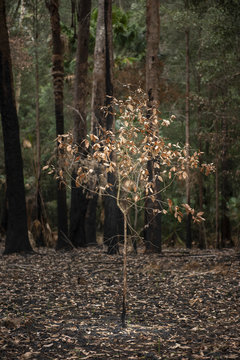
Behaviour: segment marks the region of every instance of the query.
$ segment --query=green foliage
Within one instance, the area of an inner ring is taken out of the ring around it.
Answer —
[[[120,67],[122,66],[131,65],[135,62],[143,59],[145,52],[145,20],[142,10],[141,15],[136,18],[136,11],[133,5],[133,8],[127,11],[122,10],[119,6],[113,5],[112,12],[113,36],[113,44],[115,61],[115,65]],[[93,55],[94,50],[96,29],[97,17],[98,11],[96,7],[92,12],[91,16],[90,27],[90,51]],[[141,17],[141,22],[139,23],[138,21]]]

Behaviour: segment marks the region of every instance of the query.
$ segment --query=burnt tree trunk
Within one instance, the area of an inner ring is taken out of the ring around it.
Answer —
[[[36,108],[35,106],[36,112],[36,159],[35,163],[36,181],[36,211],[35,218],[41,223],[42,229],[45,227],[46,221],[44,214],[43,208],[43,204],[41,192],[41,158],[40,135],[40,118],[39,95],[39,90],[40,86],[39,79],[39,49],[38,51],[39,43],[39,15],[38,2],[39,1],[35,0],[34,7],[34,39],[35,61],[35,96]],[[44,240],[43,230],[40,236],[37,242],[36,241],[37,246],[44,246],[46,242]]]
[[[189,30],[188,28],[185,32],[186,46],[186,84],[185,105],[186,122],[185,127],[185,139],[186,155],[187,159],[186,170],[187,174],[186,185],[186,201],[190,206],[190,181],[189,162],[190,138],[190,128],[189,107],[189,101],[190,83],[190,79],[189,58]],[[186,229],[186,247],[191,249],[192,245],[192,233],[191,228],[192,216],[190,212],[187,216]]]
[[[92,132],[98,136],[101,136],[101,128],[103,128],[114,131],[115,124],[113,116],[109,113],[106,119],[101,108],[102,106],[110,104],[110,100],[107,96],[112,96],[113,92],[112,77],[113,65],[112,42],[112,4],[111,0],[99,0],[98,9],[98,15],[95,47],[94,56],[93,86],[92,99]],[[115,182],[115,174],[108,174],[108,182],[114,185],[105,193],[104,206],[105,215],[104,220],[104,241],[108,248],[108,254],[114,254],[118,252],[118,244],[119,232],[121,221],[121,213],[117,205],[115,197],[116,193]]]
[[[104,241],[108,246],[108,254],[115,254],[119,252],[118,247],[119,237],[121,233],[123,236],[123,216],[120,210],[117,205],[116,194],[117,196],[116,185],[116,175],[113,173],[107,173],[107,180],[109,184],[113,184],[106,191],[106,195],[104,203],[105,216],[104,221]],[[112,27],[112,0],[105,0],[104,8],[105,16],[105,27],[106,57],[106,96],[106,106],[110,107],[106,119],[106,129],[115,132],[115,123],[114,118],[112,114],[111,103],[111,98],[113,95],[113,50]],[[112,152],[111,157],[114,158],[114,154]]]
[[[26,209],[25,194],[23,174],[23,166],[19,134],[19,127],[14,94],[12,69],[8,33],[6,21],[5,3],[4,0],[0,0],[0,87],[0,107],[2,122],[5,161],[5,165],[7,188],[8,215],[7,228],[7,234],[4,253],[6,254],[23,251],[28,253],[32,250],[29,242],[28,235]]]
[[[77,53],[76,56],[75,82],[74,91],[74,126],[73,131],[74,143],[78,145],[78,156],[84,157],[86,154],[86,150],[83,145],[83,141],[86,137],[87,132],[86,117],[87,87],[88,58],[89,31],[91,7],[91,1],[87,0],[80,0],[77,7],[78,15]],[[72,178],[71,198],[70,221],[70,240],[76,247],[85,246],[89,243],[96,243],[96,207],[94,208],[95,201],[91,198],[91,194],[89,194],[80,187],[77,188],[75,184],[76,173],[72,173]],[[91,212],[87,210],[91,207]]]
[[[147,30],[146,39],[147,43],[146,56],[146,89],[148,96],[148,116],[153,134],[156,136],[158,135],[157,129],[155,129],[151,119],[154,107],[156,107],[158,102],[158,75],[159,61],[158,56],[160,36],[159,0],[146,0],[146,22]],[[155,210],[161,210],[160,185],[159,181],[157,181],[155,176],[154,159],[148,161],[148,165],[147,165],[149,176],[149,182],[153,182],[155,200],[154,201],[147,195],[145,203],[145,219],[144,238],[146,249],[147,251],[156,252],[161,252],[161,214],[154,211]]]
[[[231,169],[230,161],[228,153],[229,144],[228,125],[228,120],[225,115],[222,120],[222,149],[221,158],[222,162],[221,167],[221,211],[220,234],[221,242],[220,244],[221,248],[228,247],[232,247],[233,245],[231,225],[230,219],[228,213],[228,203],[229,199],[232,195],[232,189],[230,183],[230,173],[229,169]]]
[[[56,128],[56,135],[63,134],[64,132],[64,124],[63,101],[64,68],[63,67],[63,46],[61,38],[60,22],[59,11],[59,0],[46,0],[46,5],[49,11],[50,15],[52,34],[52,60],[53,64],[52,71],[53,80],[54,96],[55,106]],[[58,226],[58,234],[57,249],[69,248],[68,239],[68,219],[67,214],[66,191],[66,187],[64,183],[58,180],[57,185],[57,204]],[[58,161],[61,156],[61,152],[59,148],[57,150]]]

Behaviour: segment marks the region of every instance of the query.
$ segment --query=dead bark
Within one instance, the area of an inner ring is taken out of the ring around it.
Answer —
[[[78,2],[78,23],[77,46],[74,93],[74,110],[73,117],[74,121],[73,136],[74,143],[78,145],[78,152],[77,156],[85,157],[86,151],[82,142],[86,138],[87,132],[86,116],[87,100],[88,93],[87,88],[88,62],[89,24],[90,26],[91,1],[87,0],[82,0]],[[72,175],[71,203],[70,218],[70,239],[74,246],[85,246],[89,243],[96,243],[96,223],[90,219],[96,217],[96,210],[90,206],[91,199],[89,199],[89,194],[80,187],[76,188],[75,181],[76,175],[74,172]],[[91,213],[87,213],[88,205],[92,209]],[[91,226],[88,225],[90,221]]]
[[[186,121],[185,126],[185,138],[186,156],[187,160],[186,167],[187,176],[186,181],[186,201],[190,206],[190,178],[189,165],[188,161],[190,153],[190,124],[189,107],[190,101],[189,103],[190,89],[190,79],[189,56],[189,29],[186,29],[185,33],[186,45],[186,83],[185,106]],[[190,213],[187,215],[186,234],[186,245],[187,249],[192,247],[192,242],[191,225],[192,217]]]
[[[59,0],[45,0],[48,9],[50,14],[51,27],[52,31],[52,42],[53,46],[52,51],[52,61],[53,65],[52,70],[53,81],[54,95],[55,106],[56,128],[56,136],[60,135],[64,133],[64,125],[63,102],[63,85],[64,79],[63,56],[63,45],[61,39],[60,21],[59,12]],[[67,239],[68,239],[68,221],[67,214],[66,191],[66,187],[64,183],[59,179],[57,183],[57,201],[58,223],[58,236],[57,249],[68,248],[69,246]],[[61,149],[57,148],[58,154],[58,161],[60,157],[60,150]]]
[[[19,127],[15,99],[13,83],[12,65],[10,51],[8,32],[6,21],[5,0],[0,0],[0,82],[0,107],[3,133],[4,147],[5,165],[7,189],[8,217],[7,222],[7,234],[5,246],[5,254],[22,251],[27,252],[32,251],[28,237],[27,221],[25,195],[23,172],[23,166],[19,134]]]
[[[146,20],[147,32],[146,39],[147,43],[146,54],[146,89],[148,96],[148,116],[150,123],[151,121],[153,109],[158,105],[159,96],[158,95],[159,81],[158,83],[159,62],[158,58],[160,35],[160,27],[159,4],[159,0],[147,0],[146,5]],[[153,182],[154,186],[154,195],[155,199],[153,202],[150,197],[146,197],[145,206],[145,218],[144,239],[147,251],[156,252],[161,252],[161,213],[155,213],[154,210],[161,209],[160,184],[158,180],[155,177],[154,160],[149,160],[147,167],[149,174],[149,182]],[[156,127],[152,122],[151,126],[154,136],[158,136],[158,132]]]

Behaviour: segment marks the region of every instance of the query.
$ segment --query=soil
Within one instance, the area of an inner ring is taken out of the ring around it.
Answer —
[[[217,250],[204,250],[164,249],[162,254],[144,254],[141,248],[138,255],[130,253],[128,257],[128,294],[127,327],[122,329],[121,322],[122,290],[122,255],[111,256],[106,254],[102,248],[93,247],[65,252],[57,252],[52,249],[37,249],[40,254],[26,255],[14,254],[0,257],[0,360],[43,359],[90,359],[95,360],[112,359],[180,359],[240,359],[240,255],[233,249]]]

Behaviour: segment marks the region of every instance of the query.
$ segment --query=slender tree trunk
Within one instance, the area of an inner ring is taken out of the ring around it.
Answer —
[[[201,153],[203,149],[202,142],[202,137],[201,133],[202,127],[202,117],[201,106],[202,105],[198,104],[197,113],[197,131],[198,145],[198,149],[199,149]],[[200,172],[198,172],[198,187],[199,191],[198,196],[199,210],[203,212],[204,197],[203,178],[203,174]],[[200,249],[206,249],[207,242],[206,239],[206,233],[205,222],[201,222],[199,225],[199,234],[198,245]],[[200,97],[201,93],[201,80],[200,76],[198,76],[197,83],[197,88],[198,94]],[[199,165],[201,166],[202,162],[201,155],[199,158]]]
[[[104,21],[105,13],[105,0],[98,0],[98,13],[96,35],[94,54],[94,63],[93,76],[92,91],[91,114],[92,112],[91,121],[91,133],[101,137],[101,128],[105,128],[106,124],[105,119],[103,112],[100,108],[105,104],[106,92],[106,64],[105,66],[106,58],[106,40],[105,19]],[[97,199],[95,196],[95,207],[92,199],[91,204],[92,206],[92,213],[91,220],[93,221],[96,216]],[[88,225],[90,224],[88,221]]]
[[[40,136],[40,121],[39,98],[39,56],[38,52],[39,40],[39,35],[38,12],[38,2],[39,1],[35,0],[35,6],[34,23],[35,39],[34,37],[35,47],[35,84],[36,114],[36,161],[35,165],[36,177],[36,219],[40,221],[42,225],[42,212],[41,191],[40,179],[41,173],[41,159]],[[42,242],[38,245],[43,245],[43,240]]]
[[[219,217],[219,162],[217,158],[216,164],[215,181],[215,204],[216,210],[215,219],[216,237],[216,245],[217,249],[220,249],[220,234]]]
[[[5,164],[7,188],[8,213],[7,234],[5,246],[5,254],[22,251],[27,252],[32,250],[29,242],[28,235],[26,208],[22,158],[19,135],[19,127],[14,93],[12,69],[8,33],[6,21],[5,0],[0,0],[0,87],[0,107],[2,123],[4,146]]]
[[[158,80],[159,62],[158,58],[160,34],[159,0],[146,0],[146,17],[147,35],[146,39],[147,43],[146,56],[146,89],[148,94],[149,122],[151,119],[153,108],[157,106],[159,96],[158,95],[158,86],[159,88]],[[149,160],[147,167],[149,174],[149,182],[153,182],[154,186],[154,190],[155,202],[150,197],[146,197],[145,206],[145,220],[144,239],[147,251],[157,252],[161,252],[161,213],[155,213],[154,210],[161,210],[160,184],[155,175],[154,160]],[[153,128],[156,126],[152,123],[151,125],[153,133],[158,137],[158,130]]]
[[[61,39],[60,23],[59,10],[59,0],[45,0],[47,8],[48,8],[50,15],[52,34],[53,50],[53,54],[52,58],[53,66],[52,70],[53,80],[54,95],[55,105],[56,127],[56,132],[57,136],[64,133],[64,124],[63,101],[63,87],[64,79],[63,56],[63,47]],[[64,183],[58,180],[57,187],[57,202],[58,224],[58,236],[57,249],[68,248],[69,246],[67,241],[68,237],[68,221],[67,214],[66,191],[66,187]],[[57,149],[58,153],[58,160],[61,154],[60,149]]]
[[[83,146],[82,141],[86,138],[87,130],[86,120],[87,86],[88,62],[89,24],[90,26],[91,1],[87,0],[80,0],[78,3],[78,25],[77,46],[76,63],[74,97],[74,127],[73,131],[74,139],[74,143],[78,145],[79,150],[78,155],[84,157],[86,154],[86,150]],[[92,194],[87,194],[81,187],[77,188],[75,184],[76,173],[72,173],[72,178],[71,200],[70,221],[70,239],[74,246],[85,246],[89,243],[96,243],[96,205],[95,196],[91,199],[87,198]]]
[[[110,103],[109,99],[105,96],[112,96],[113,92],[112,77],[113,65],[112,42],[112,4],[111,0],[99,0],[98,11],[98,15],[96,37],[94,59],[93,84],[92,99],[92,132],[99,136],[102,128],[108,129],[114,131],[114,120],[112,115],[109,113],[106,119],[101,107]],[[121,214],[114,198],[116,194],[115,186],[112,186],[107,192],[104,201],[104,208],[105,212],[104,223],[104,241],[108,248],[108,253],[113,254],[118,252],[118,240],[121,222]],[[114,185],[115,183],[115,174],[108,174],[108,182]]]
[[[186,42],[186,88],[185,103],[186,123],[185,127],[186,131],[186,155],[187,159],[186,168],[187,175],[186,184],[186,201],[190,206],[190,178],[189,165],[188,158],[189,160],[190,140],[190,126],[189,111],[190,79],[189,58],[189,30],[188,28],[185,32]],[[191,214],[188,214],[187,218],[186,233],[186,244],[187,248],[191,248],[192,247],[192,243],[191,224],[192,218]]]
[[[16,106],[17,114],[19,113],[20,101],[21,92],[22,78],[20,69],[17,75],[16,74],[15,85],[15,92]],[[22,0],[20,4],[20,9],[19,26],[19,32],[23,31],[22,30],[22,21],[24,14],[24,1]]]
[[[15,83],[15,87],[16,107],[17,115],[19,112],[20,104],[21,88],[21,73],[19,70],[19,72],[16,76]]]
[[[104,16],[104,9],[105,0],[98,0],[98,14],[95,45],[94,54],[93,84],[92,93],[92,102],[91,106],[92,110],[91,129],[92,134],[100,135],[100,128],[105,126],[105,120],[103,112],[101,109],[105,102],[106,92],[106,85],[105,81],[106,77],[106,68],[105,64],[106,54],[106,36]]]
[[[228,207],[227,203],[232,194],[232,191],[229,179],[229,168],[228,145],[229,141],[228,132],[227,118],[228,117],[224,116],[222,122],[222,155],[221,178],[221,222],[220,226],[221,236],[221,248],[228,246],[232,247],[235,244],[233,244],[230,218],[228,214]]]
[[[123,258],[123,293],[122,312],[122,327],[126,327],[126,312],[127,294],[127,214],[128,213],[124,212],[124,239]]]
[[[114,254],[118,253],[119,249],[118,250],[119,235],[124,233],[122,228],[121,230],[121,225],[123,225],[123,217],[121,212],[117,205],[116,196],[116,173],[108,173],[107,178],[108,183],[113,185],[106,190],[106,196],[104,202],[105,215],[104,220],[104,240],[108,247],[108,254]],[[105,104],[109,107],[109,111],[106,118],[106,129],[115,132],[115,124],[114,117],[112,114],[110,103],[111,103],[111,98],[113,95],[113,50],[112,27],[112,0],[105,0],[105,7],[104,11],[105,25],[106,57],[105,65],[106,67],[106,95]],[[111,157],[114,158],[114,154],[112,152]]]

